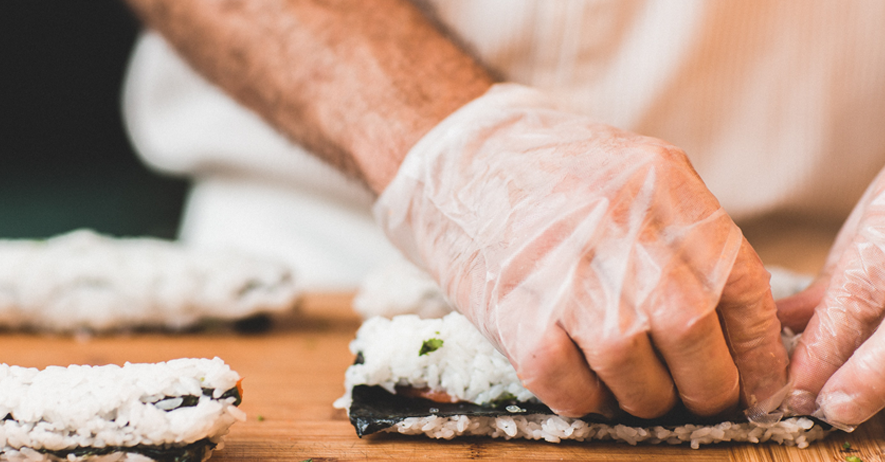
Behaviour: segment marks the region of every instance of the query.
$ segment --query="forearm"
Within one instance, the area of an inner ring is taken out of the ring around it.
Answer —
[[[493,79],[476,62],[446,39],[415,7],[405,0],[312,0],[290,1],[268,0],[229,1],[209,0],[126,0],[149,26],[160,31],[198,71],[257,113],[283,133],[348,174],[362,179],[376,192],[382,191],[392,178],[406,153],[424,134],[453,111],[486,91]]]

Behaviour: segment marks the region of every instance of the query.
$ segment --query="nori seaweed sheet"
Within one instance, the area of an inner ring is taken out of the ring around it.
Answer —
[[[175,398],[182,398],[183,400],[179,406],[173,409],[169,409],[169,411],[184,407],[195,407],[199,402],[200,397],[193,395],[183,395],[176,397],[165,397],[162,399]],[[236,398],[233,405],[238,407],[242,400],[238,388],[234,387],[223,393],[218,399],[221,400],[232,397]],[[202,388],[202,395],[211,397],[215,390],[211,388]]]
[[[475,417],[493,417],[505,415],[530,415],[534,414],[549,415],[555,414],[546,406],[539,403],[519,403],[510,401],[493,406],[482,406],[467,402],[451,403],[442,403],[425,399],[392,394],[382,387],[376,386],[358,385],[352,389],[352,402],[349,412],[350,420],[359,437],[384,430],[409,417],[425,417],[433,415],[444,417],[464,415]],[[661,426],[671,428],[687,424],[704,425],[714,425],[724,421],[746,422],[746,417],[741,414],[711,418],[702,418],[689,413],[684,407],[679,406],[663,416],[655,419],[642,419],[623,412],[612,419],[596,414],[591,414],[580,418],[588,423],[619,424],[635,427],[648,427]],[[825,429],[830,429],[829,425],[813,417],[806,416]],[[507,410],[509,404],[515,405],[525,412],[512,412]]]
[[[36,451],[52,455],[64,460],[71,454],[77,457],[106,455],[118,452],[131,453],[136,453],[152,459],[158,462],[201,462],[208,452],[215,448],[216,444],[206,438],[181,447],[162,445],[140,445],[129,447],[112,446],[100,448],[76,448],[69,450],[54,451],[41,449]]]

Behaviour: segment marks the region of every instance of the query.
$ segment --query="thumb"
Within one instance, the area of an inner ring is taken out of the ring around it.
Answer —
[[[881,208],[881,197],[885,188],[885,170],[883,170],[867,189],[844,223],[832,245],[822,270],[809,287],[794,295],[776,301],[778,312],[778,316],[783,326],[788,327],[795,332],[803,332],[814,313],[815,308],[821,304],[827,291],[831,284],[833,275],[840,271],[839,265],[845,254],[855,242],[857,235],[870,220],[868,216],[870,211]]]

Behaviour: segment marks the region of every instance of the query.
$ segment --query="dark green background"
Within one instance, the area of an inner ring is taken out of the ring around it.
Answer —
[[[84,226],[118,236],[151,235],[161,237],[174,237],[187,184],[184,180],[161,177],[145,168],[134,154],[122,124],[120,112],[120,91],[126,64],[140,26],[121,0],[0,0],[0,238],[43,238]]]

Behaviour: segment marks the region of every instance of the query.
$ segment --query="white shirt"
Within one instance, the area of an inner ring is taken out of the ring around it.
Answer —
[[[827,1],[751,0],[738,2],[695,0],[435,0],[426,3],[441,22],[485,64],[509,80],[541,88],[575,109],[600,121],[674,143],[685,150],[703,179],[729,213],[738,221],[776,212],[802,213],[816,217],[843,219],[885,161],[885,2],[878,0]],[[311,288],[348,288],[359,282],[366,270],[395,254],[374,226],[368,213],[372,195],[287,141],[187,68],[157,36],[144,36],[134,57],[125,96],[127,120],[136,145],[146,160],[157,168],[195,177],[195,185],[187,207],[182,239],[202,245],[234,244],[264,253],[283,255],[297,266]]]

